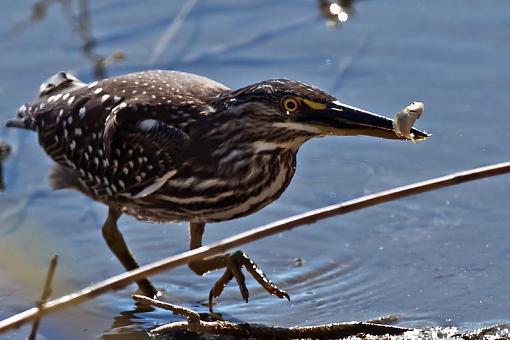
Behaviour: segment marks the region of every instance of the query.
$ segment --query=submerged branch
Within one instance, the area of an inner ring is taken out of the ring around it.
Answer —
[[[136,301],[171,311],[172,313],[186,317],[188,321],[178,322],[174,322],[157,327],[148,332],[152,335],[161,335],[172,332],[184,330],[200,334],[204,333],[216,335],[223,335],[249,337],[264,338],[268,337],[289,338],[342,338],[359,334],[380,335],[400,335],[412,329],[386,325],[380,323],[364,322],[334,323],[312,326],[277,327],[259,324],[237,323],[223,320],[209,321],[200,320],[200,315],[196,312],[187,308],[152,299],[141,295],[132,295]]]
[[[503,174],[510,172],[510,162],[506,162],[464,171],[380,192],[308,212],[262,226],[233,236],[207,246],[198,248],[157,261],[134,270],[124,273],[89,286],[79,291],[45,303],[39,308],[32,308],[6,319],[0,322],[0,333],[20,326],[44,315],[55,312],[69,306],[84,302],[108,291],[122,288],[132,282],[181,265],[224,252],[229,249],[285,231],[303,225],[312,223],[333,216],[347,213],[401,198],[466,182]]]
[[[200,321],[200,314],[190,309],[185,307],[172,304],[166,302],[153,299],[143,295],[136,294],[132,296],[134,300],[143,303],[164,309],[168,310],[177,315],[184,316],[191,323],[196,323]]]

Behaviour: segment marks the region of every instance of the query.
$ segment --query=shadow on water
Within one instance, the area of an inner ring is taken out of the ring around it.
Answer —
[[[175,315],[168,311],[159,309],[143,304],[137,302],[131,301],[129,307],[114,317],[110,328],[101,334],[101,338],[110,340],[125,339],[149,339],[147,331],[159,324],[171,322],[179,322],[183,321],[184,317]],[[191,305],[183,304],[184,307],[190,308],[199,313],[202,321],[215,321],[219,318],[241,324],[244,322],[226,313],[218,313],[213,316],[209,313],[207,305],[197,304]],[[184,331],[175,331],[162,338],[167,339],[202,339],[197,334]],[[176,297],[174,296],[164,294],[159,300],[171,303],[175,303]],[[203,336],[204,339],[211,339],[211,336]]]
[[[144,315],[156,310],[152,307],[139,303],[135,303],[132,309],[124,311],[115,316],[112,322],[110,329],[102,333],[102,339],[130,339],[130,334],[137,334],[136,336],[132,336],[133,339],[140,339],[139,333],[142,333],[146,327]]]

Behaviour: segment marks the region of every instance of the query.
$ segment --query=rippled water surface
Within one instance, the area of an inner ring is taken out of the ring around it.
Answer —
[[[51,5],[34,8],[34,1],[3,1],[0,13],[0,121],[11,117],[19,105],[33,96],[42,80],[59,70],[70,70],[83,81],[151,68],[175,69],[206,75],[233,88],[273,77],[288,77],[312,83],[330,91],[342,101],[390,116],[413,100],[425,101],[426,111],[417,126],[433,133],[431,140],[416,144],[359,137],[325,138],[308,142],[299,152],[297,172],[289,188],[278,201],[252,216],[206,227],[205,242],[211,242],[267,222],[376,191],[473,167],[508,160],[510,96],[510,1],[431,0],[414,1],[354,1],[347,22],[331,28],[313,0],[260,1],[197,1],[169,42],[159,53],[156,45],[186,1],[45,1]],[[310,225],[243,247],[274,281],[290,293],[292,303],[269,296],[250,279],[251,303],[244,304],[234,283],[229,285],[215,308],[229,319],[289,326],[372,319],[391,314],[400,316],[399,325],[418,327],[456,326],[466,330],[510,321],[510,239],[509,218],[510,176],[501,176],[393,202]],[[100,229],[106,213],[106,208],[72,191],[51,192],[45,175],[52,163],[38,146],[35,134],[0,127],[0,138],[12,145],[13,152],[4,165],[6,191],[0,194],[0,319],[29,308],[38,297],[50,257],[60,255],[53,296],[63,295],[123,271],[102,240]],[[145,338],[145,329],[176,318],[163,311],[138,311],[130,297],[135,285],[43,319],[40,339]],[[125,216],[119,221],[129,244],[142,264],[187,250],[187,225],[150,225]],[[219,272],[200,278],[184,267],[152,277],[154,282],[168,291],[172,301],[205,312],[204,301]],[[30,328],[25,327],[4,336],[11,339],[25,338]],[[294,266],[296,258],[302,259],[302,266]],[[105,67],[96,61],[107,58]]]

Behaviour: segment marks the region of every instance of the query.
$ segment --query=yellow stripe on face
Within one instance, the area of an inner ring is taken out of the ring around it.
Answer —
[[[325,105],[327,104],[312,101],[308,99],[302,98],[299,99],[306,104],[306,105],[315,110],[325,110],[327,106]]]

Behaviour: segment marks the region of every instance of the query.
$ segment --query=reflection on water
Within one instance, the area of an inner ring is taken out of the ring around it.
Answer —
[[[114,317],[110,329],[101,334],[103,339],[129,339],[129,334],[137,334],[137,336],[132,339],[140,339],[140,335],[147,326],[144,322],[143,314],[152,312],[156,309],[150,306],[134,302],[132,309],[120,312],[117,316]]]
[[[346,22],[354,12],[353,4],[355,0],[317,0],[319,8],[321,13],[327,20],[328,26],[332,27],[336,27],[341,24]]]
[[[83,41],[82,51],[85,57],[91,61],[93,65],[93,72],[97,80],[98,79],[102,79],[108,77],[106,66],[113,61],[119,61],[124,59],[124,53],[119,50],[114,51],[111,56],[106,56],[95,53],[96,41],[92,35],[90,11],[89,8],[89,0],[78,0],[78,11],[77,15],[78,19],[78,32]]]
[[[84,56],[92,63],[93,73],[96,79],[102,79],[108,77],[107,67],[110,63],[120,61],[125,58],[124,54],[121,50],[115,49],[111,55],[103,55],[99,54],[95,51],[97,43],[92,33],[90,10],[90,0],[38,0],[32,7],[32,13],[29,18],[17,22],[11,29],[11,33],[16,34],[20,33],[27,29],[30,25],[41,21],[45,18],[49,8],[55,4],[60,4],[62,11],[62,17],[66,19],[71,29],[77,33],[82,42],[81,50]],[[72,10],[76,7],[76,11]]]
[[[0,141],[0,191],[3,191],[5,188],[4,180],[3,175],[3,162],[7,156],[10,152],[10,146]]]
[[[11,33],[16,34],[24,30],[29,26],[34,23],[42,20],[46,17],[47,11],[50,6],[56,3],[60,3],[64,8],[69,9],[69,0],[39,0],[32,5],[32,9],[30,17],[25,19],[20,20],[10,29]]]

